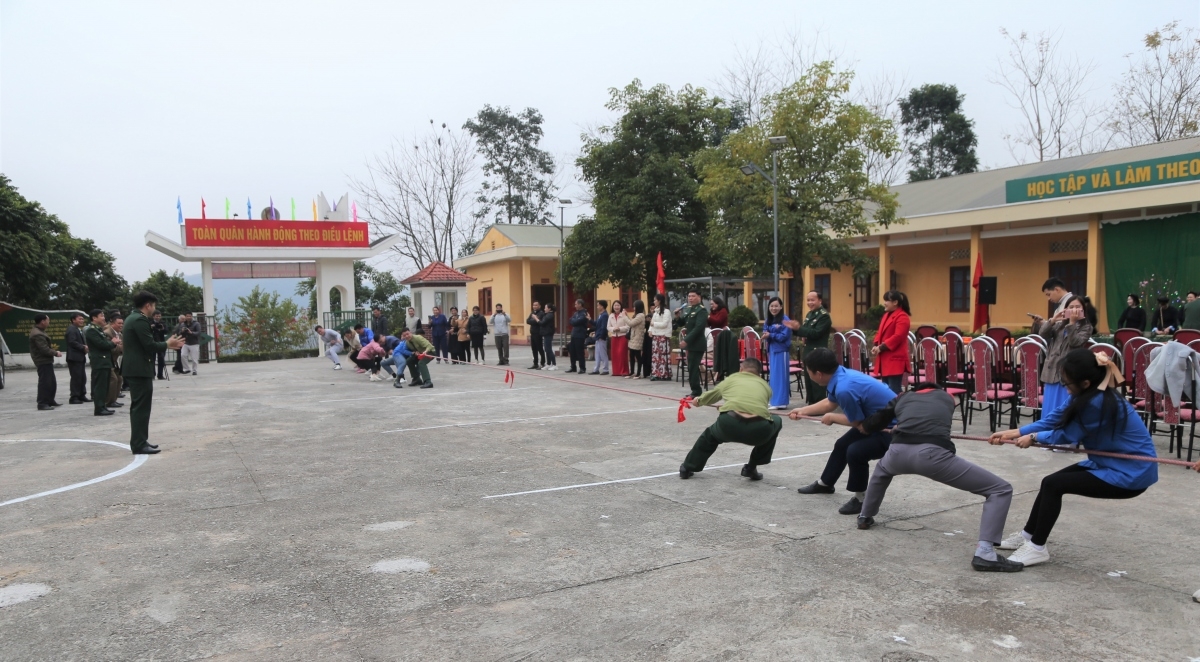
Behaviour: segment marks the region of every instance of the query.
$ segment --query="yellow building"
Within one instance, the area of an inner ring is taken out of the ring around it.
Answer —
[[[567,314],[556,314],[560,333],[566,330],[566,320],[574,309],[574,299],[583,298],[588,311],[595,315],[595,301],[623,300],[628,306],[636,299],[647,300],[643,293],[605,284],[594,290],[577,292],[570,282],[566,284],[565,299],[560,295],[558,277],[560,242],[570,235],[572,228],[566,227],[563,234],[553,226],[508,224],[495,224],[488,228],[473,254],[456,259],[453,265],[476,280],[467,284],[467,304],[480,306],[484,310],[493,310],[494,304],[503,304],[513,319],[511,334],[512,342],[528,343],[528,330],[525,322],[533,301],[556,303],[556,309],[566,306]]]
[[[976,303],[971,285],[977,256],[982,256],[983,274],[997,278],[997,302],[990,309],[990,324],[1016,330],[1029,325],[1029,312],[1046,316],[1047,306],[1039,288],[1051,276],[1062,278],[1072,293],[1089,295],[1099,313],[1099,332],[1115,328],[1127,294],[1137,292],[1140,283],[1153,275],[1178,292],[1200,288],[1200,225],[1200,139],[1186,139],[895,186],[904,222],[853,240],[855,246],[878,260],[879,270],[873,277],[856,280],[850,270],[804,269],[802,287],[792,287],[791,310],[802,311],[803,292],[815,289],[825,294],[836,329],[859,326],[867,309],[879,302],[882,292],[894,288],[905,292],[911,302],[913,323],[970,328]],[[1142,302],[1149,311],[1155,303]]]

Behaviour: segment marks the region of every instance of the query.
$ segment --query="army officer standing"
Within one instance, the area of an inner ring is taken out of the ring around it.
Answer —
[[[149,292],[143,291],[136,294],[133,299],[134,312],[126,320],[121,341],[124,347],[123,375],[129,384],[131,395],[130,415],[131,427],[130,447],[133,454],[154,454],[159,452],[159,447],[148,442],[148,432],[152,401],[155,372],[154,360],[158,352],[168,349],[178,349],[185,343],[180,336],[173,336],[165,341],[155,342],[150,324],[156,307],[157,298]]]

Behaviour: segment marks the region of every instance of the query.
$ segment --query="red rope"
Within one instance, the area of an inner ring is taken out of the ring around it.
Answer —
[[[1071,453],[1084,454],[1185,467],[1191,469],[1197,464],[1182,460],[1117,453],[1037,443],[1033,447],[1048,448]],[[676,401],[675,397],[637,391],[583,381],[531,373],[531,375],[540,378],[641,396]],[[507,367],[483,365],[443,358],[447,362],[506,372],[505,382],[510,388],[515,381],[515,372]],[[684,412],[694,406],[694,400],[690,395],[678,400],[677,422],[686,420]],[[990,438],[951,434],[952,439],[988,442]],[[800,419],[820,422],[822,418],[818,417],[799,415]],[[1005,440],[1000,443],[1015,445],[1016,440]],[[718,405],[707,405],[714,408]],[[423,357],[428,357],[428,355],[417,355]]]

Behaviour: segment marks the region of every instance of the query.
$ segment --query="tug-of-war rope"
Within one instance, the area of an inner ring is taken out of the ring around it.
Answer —
[[[686,421],[685,410],[693,408],[693,397],[687,396],[678,399],[672,396],[661,395],[565,378],[556,377],[539,373],[530,373],[529,376],[548,380],[654,398],[678,402],[677,422]],[[1057,451],[1091,455],[1185,467],[1194,470],[1196,463],[1177,459],[1153,457],[1039,443],[1032,443],[1030,447],[1050,449]],[[505,372],[504,382],[511,389],[515,383],[515,371],[510,367],[485,365],[451,359],[443,358],[445,362]],[[951,434],[951,439],[990,442],[990,437]],[[821,422],[821,417],[798,415],[798,419]],[[1017,445],[1017,440],[999,440],[1003,444]],[[419,358],[437,358],[431,355],[418,354]],[[707,405],[714,408],[718,405]]]

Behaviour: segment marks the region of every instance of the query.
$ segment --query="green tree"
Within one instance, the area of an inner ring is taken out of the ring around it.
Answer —
[[[486,178],[482,185],[478,199],[479,207],[476,217],[483,218],[493,217],[495,222],[535,224],[546,224],[550,217],[549,205],[553,192],[554,159],[547,151],[540,149],[539,144],[543,136],[543,117],[535,108],[527,108],[519,114],[513,114],[508,107],[500,108],[485,105],[473,119],[467,121],[463,126],[475,139],[478,150],[485,160],[482,169]]]
[[[694,156],[706,148],[716,146],[729,129],[733,113],[718,100],[709,96],[705,90],[686,86],[675,92],[663,84],[647,89],[637,80],[622,89],[611,89],[607,109],[621,114],[617,121],[584,138],[583,154],[577,161],[583,181],[591,188],[595,216],[582,218],[565,242],[564,256],[568,280],[584,290],[608,281],[650,292],[655,291],[657,253],[662,251],[670,275],[683,277],[720,272],[705,241],[710,213],[698,195],[700,184]]]
[[[257,352],[268,352],[306,347],[311,335],[310,320],[292,299],[281,299],[277,292],[266,292],[256,285],[249,295],[243,296],[225,311],[221,339],[222,351],[230,353]]]
[[[187,312],[195,312],[203,309],[203,289],[199,286],[188,283],[181,272],[176,271],[171,275],[161,269],[154,272],[144,281],[135,282],[121,298],[113,301],[105,308],[118,308],[128,314],[133,294],[144,290],[152,293],[158,297],[157,309],[167,315],[175,315]]]
[[[796,83],[767,98],[767,118],[731,134],[720,146],[707,150],[699,159],[703,181],[698,194],[714,213],[707,237],[714,251],[722,253],[736,273],[771,274],[773,267],[773,242],[772,185],[761,176],[747,176],[739,169],[750,160],[770,173],[772,155],[768,137],[785,137],[785,144],[777,148],[779,205],[779,269],[796,273],[806,266],[837,268],[853,264],[857,273],[869,273],[873,262],[854,249],[845,239],[870,233],[874,222],[885,226],[894,221],[898,202],[885,183],[871,181],[864,168],[868,150],[888,156],[900,148],[893,125],[849,97],[852,73],[836,71],[830,61],[812,66]]]
[[[355,292],[356,304],[360,309],[378,305],[393,319],[397,319],[396,314],[398,310],[400,320],[404,317],[403,313],[410,304],[408,295],[403,292],[408,288],[399,282],[391,271],[376,269],[362,260],[354,262]],[[300,280],[295,289],[297,295],[309,297],[309,310],[317,311],[315,284],[315,278]],[[330,303],[331,310],[337,311],[341,309],[340,293],[336,291],[331,292]]]
[[[39,203],[24,198],[5,175],[0,175],[0,299],[16,305],[42,309],[72,309],[87,310],[120,298],[128,289],[126,281],[115,272],[112,255],[98,248],[92,240],[72,236],[66,223],[45,211]]]
[[[909,181],[914,182],[973,172],[978,169],[978,160],[975,151],[977,141],[972,122],[962,112],[963,97],[954,85],[928,84],[911,90],[908,96],[900,100],[901,122],[912,159],[912,167],[909,171]]]

